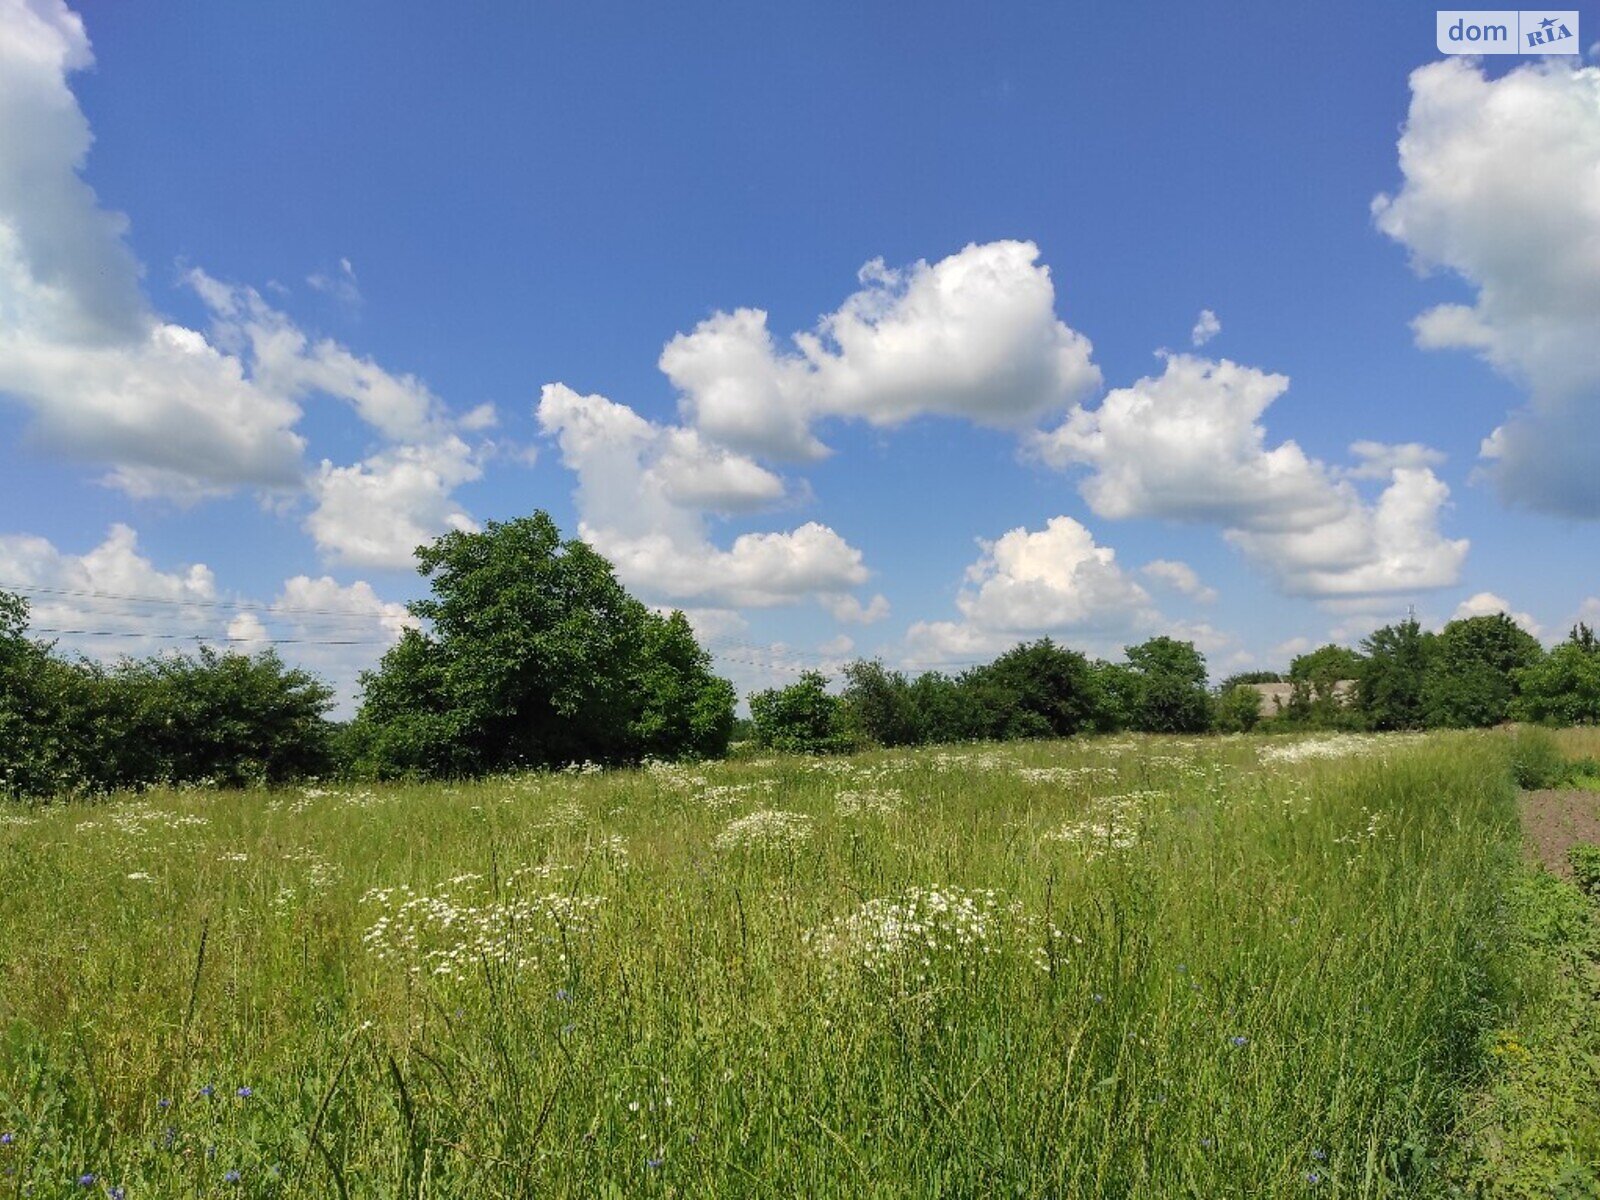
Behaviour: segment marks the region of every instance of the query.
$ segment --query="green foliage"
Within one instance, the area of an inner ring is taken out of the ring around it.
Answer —
[[[1240,685],[1280,683],[1286,681],[1286,677],[1278,672],[1262,670],[1235,673],[1224,678],[1217,686],[1217,693],[1221,695]]]
[[[701,648],[684,613],[677,610],[664,617],[648,613],[643,627],[635,679],[639,707],[634,726],[636,742],[631,751],[653,759],[717,758],[726,752],[732,734],[736,693],[731,683],[712,674],[710,653]]]
[[[1289,675],[1291,681],[1305,681],[1314,685],[1320,692],[1329,691],[1336,682],[1358,679],[1365,661],[1359,651],[1334,643],[1330,643],[1292,659]]]
[[[121,666],[111,677],[111,688],[122,693],[109,706],[108,718],[128,716],[130,725],[123,734],[158,764],[154,778],[177,783],[211,782],[229,788],[261,783],[276,784],[327,773],[333,764],[330,729],[323,717],[332,702],[332,690],[305,671],[288,668],[271,650],[248,656],[202,647],[195,656],[170,655]]]
[[[1260,693],[1247,684],[1237,684],[1223,691],[1218,698],[1215,707],[1215,725],[1218,731],[1226,733],[1248,733],[1260,723],[1262,699]]]
[[[420,571],[430,580],[432,596],[409,607],[430,629],[409,632],[364,679],[363,704],[352,734],[363,771],[382,776],[456,777],[519,767],[715,755],[724,752],[732,731],[734,692],[716,676],[682,615],[658,616],[626,593],[606,560],[579,539],[564,540],[547,513],[507,522],[490,522],[482,533],[452,532],[417,550]]]
[[[851,743],[863,746],[877,745],[887,747],[909,746],[924,742],[926,736],[911,685],[903,673],[887,669],[879,659],[857,661],[845,666],[842,719]]]
[[[1517,786],[1526,789],[1539,789],[1555,787],[1565,781],[1569,768],[1567,761],[1553,738],[1543,730],[1535,728],[1518,729],[1511,737],[1511,771]]]
[[[757,741],[762,747],[787,753],[814,754],[837,752],[848,747],[841,699],[827,692],[828,678],[820,672],[806,671],[793,685],[757,692],[750,697],[749,704]]]
[[[1204,656],[1190,643],[1162,636],[1125,649],[1133,681],[1129,724],[1131,728],[1146,732],[1182,733],[1201,732],[1208,728],[1211,719],[1210,700],[1206,690],[1207,671]]]
[[[1567,640],[1540,659],[1516,671],[1515,680],[1519,694],[1513,704],[1513,713],[1518,719],[1556,725],[1600,724],[1600,644],[1587,625],[1579,624],[1572,631]]]
[[[1097,696],[1087,659],[1081,654],[1058,645],[1050,638],[1017,645],[983,667],[974,668],[962,677],[962,698],[968,708],[969,736],[999,740],[1071,736],[1092,725]]]
[[[917,727],[925,743],[947,743],[962,740],[972,736],[969,710],[959,681],[936,671],[923,673],[911,681],[908,689],[910,701],[915,711]]]
[[[0,794],[40,798],[94,794],[161,783],[212,783],[228,786],[281,782],[328,773],[334,765],[329,726],[323,717],[331,702],[331,691],[307,672],[289,668],[270,651],[253,657],[201,648],[196,655],[172,654],[124,662],[110,669],[88,662],[68,662],[53,655],[49,646],[26,639],[27,605],[19,598],[0,593]]]
[[[1568,848],[1567,859],[1573,873],[1575,882],[1581,891],[1592,897],[1600,899],[1600,846],[1587,843],[1580,843]]]
[[[1362,644],[1365,659],[1358,680],[1358,694],[1360,706],[1372,728],[1383,731],[1420,729],[1426,726],[1428,713],[1423,692],[1435,636],[1424,631],[1415,619],[1375,630]]]
[[[1518,692],[1517,674],[1536,664],[1544,652],[1538,642],[1504,613],[1450,621],[1435,638],[1425,674],[1422,700],[1428,724],[1434,727],[1487,727],[1507,720]]]

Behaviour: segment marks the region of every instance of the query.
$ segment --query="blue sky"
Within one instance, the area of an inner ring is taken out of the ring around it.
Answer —
[[[1314,22],[1296,5],[1074,12],[1068,6],[818,5],[803,13],[752,6],[507,6],[475,21],[436,5],[0,5],[0,583],[30,588],[40,628],[94,630],[62,641],[97,654],[148,653],[193,634],[279,648],[342,684],[379,656],[421,583],[405,563],[409,539],[543,509],[611,555],[641,597],[685,608],[745,688],[858,655],[956,666],[1041,633],[1101,654],[1164,630],[1195,638],[1218,673],[1285,663],[1296,647],[1358,637],[1414,606],[1428,622],[1504,606],[1553,639],[1578,615],[1600,612],[1594,471],[1600,342],[1600,71],[1586,58],[1441,59],[1431,7],[1346,5]],[[1203,309],[1221,328],[1198,339]]]

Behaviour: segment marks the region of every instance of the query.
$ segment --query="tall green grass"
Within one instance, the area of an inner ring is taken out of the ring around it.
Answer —
[[[1335,742],[1342,756],[1278,762],[1253,739],[1087,741],[490,781],[476,785],[154,795],[93,808],[0,811],[0,1134],[0,1196],[422,1196],[1388,1196],[1426,1193],[1502,990],[1503,885],[1515,852],[1515,817],[1504,746],[1487,735]]]

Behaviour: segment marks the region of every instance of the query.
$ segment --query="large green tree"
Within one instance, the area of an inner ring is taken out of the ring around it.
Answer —
[[[1426,725],[1425,680],[1433,649],[1434,635],[1424,631],[1415,619],[1377,629],[1361,643],[1365,657],[1358,683],[1358,699],[1362,711],[1373,728],[1380,730],[1420,729]]]
[[[1504,613],[1453,620],[1437,635],[1424,679],[1423,702],[1429,726],[1483,727],[1505,722],[1519,693],[1518,673],[1535,664],[1544,655],[1539,642]]]
[[[1134,684],[1130,720],[1132,727],[1145,732],[1171,733],[1204,731],[1211,723],[1211,701],[1206,689],[1207,669],[1203,654],[1190,642],[1160,636],[1125,649]]]
[[[1013,647],[988,664],[965,672],[961,679],[961,693],[973,723],[967,736],[1004,740],[1019,738],[1071,736],[1091,726],[1094,718],[1097,692],[1094,676],[1084,655],[1059,645],[1047,637]]]
[[[458,775],[580,761],[621,762],[647,757],[721,754],[732,730],[734,695],[731,685],[715,676],[682,615],[660,616],[626,593],[608,562],[580,539],[565,539],[546,512],[507,522],[490,522],[482,532],[452,532],[417,550],[420,571],[429,581],[432,595],[409,606],[426,628],[408,633],[364,679],[364,699],[352,736],[365,767],[380,774]]]
[[[1519,694],[1512,704],[1512,715],[1519,719],[1558,725],[1600,724],[1600,641],[1588,626],[1580,623],[1571,632],[1568,638],[1542,658],[1516,672]]]

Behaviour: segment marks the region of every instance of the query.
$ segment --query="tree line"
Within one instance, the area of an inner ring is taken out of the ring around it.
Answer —
[[[1059,737],[1126,730],[1163,733],[1311,728],[1393,730],[1494,725],[1509,719],[1556,724],[1600,722],[1600,642],[1584,624],[1549,652],[1505,615],[1456,619],[1434,634],[1411,620],[1377,630],[1356,649],[1330,644],[1294,659],[1286,676],[1263,672],[1232,676],[1210,690],[1205,657],[1189,642],[1159,636],[1126,648],[1124,662],[1099,661],[1043,637],[958,674],[907,674],[870,659],[846,665],[837,686],[819,671],[749,697],[750,717],[738,723],[734,685],[718,677],[682,612],[655,612],[625,592],[610,563],[580,539],[564,539],[549,515],[542,512],[473,532],[451,532],[416,552],[431,595],[408,606],[418,621],[362,680],[360,710],[349,723],[329,720],[334,695],[328,685],[266,651],[252,655],[210,649],[103,664],[65,657],[27,635],[28,603],[0,591],[0,797],[65,797],[164,784],[273,785],[309,778],[450,778],[587,763],[722,757],[737,734],[771,750],[814,753],[963,741]],[[1254,683],[1287,683],[1288,703],[1269,711]]]

